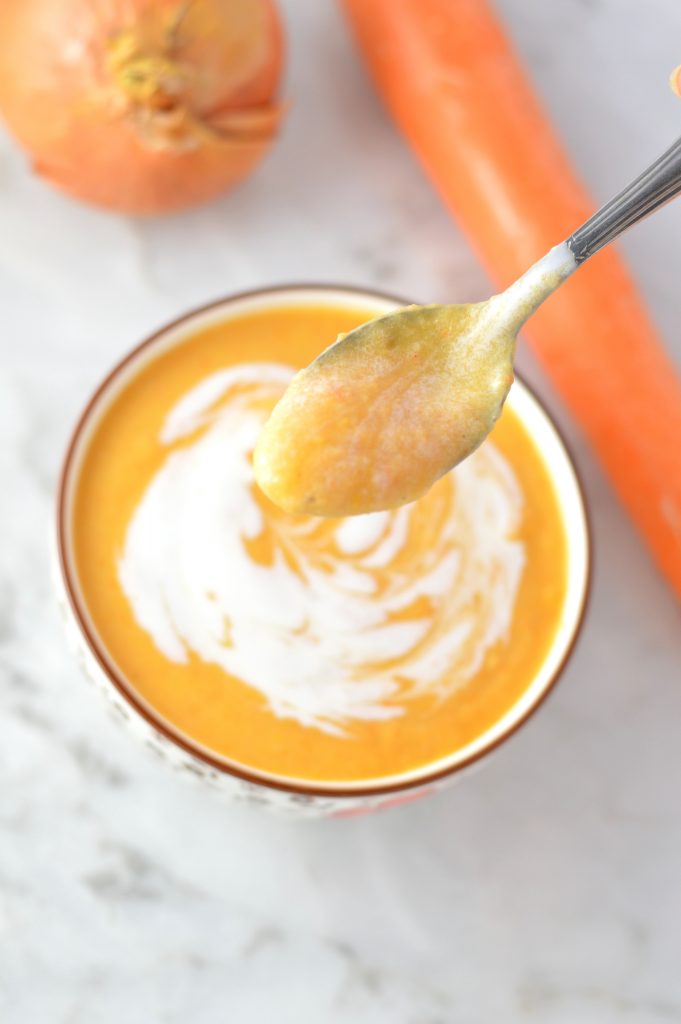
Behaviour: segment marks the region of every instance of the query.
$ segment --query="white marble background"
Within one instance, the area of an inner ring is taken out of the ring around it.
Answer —
[[[265,166],[236,193],[197,213],[144,224],[81,208],[31,179],[20,153],[0,135],[0,1019],[5,1024],[215,1024],[346,1024],[517,1024],[664,1024],[681,1020],[681,632],[678,606],[660,581],[575,429],[525,353],[522,362],[568,431],[585,477],[594,518],[597,558],[594,598],[581,645],[559,689],[542,712],[485,770],[439,798],[369,819],[298,825],[227,806],[169,775],[111,723],[65,650],[47,579],[47,527],[56,472],[68,430],[89,389],[132,343],[171,316],[232,290],[276,282],[314,279],[373,285],[425,301],[483,297],[488,284],[372,95],[333,2],[287,0],[290,115],[284,136]],[[680,131],[681,105],[667,90],[666,74],[681,58],[681,7],[677,0],[499,0],[498,5],[579,167],[603,200]],[[680,202],[628,236],[624,247],[666,337],[681,359]]]

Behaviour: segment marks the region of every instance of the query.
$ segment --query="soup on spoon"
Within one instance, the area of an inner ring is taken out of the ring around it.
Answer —
[[[394,508],[419,498],[442,476],[473,452],[493,429],[513,380],[513,362],[516,336],[523,323],[579,265],[630,227],[681,191],[681,138],[643,173],[561,244],[555,247],[504,292],[484,302],[469,305],[411,306],[371,321],[344,335],[296,376],[266,423],[254,451],[254,475],[263,492],[285,512],[338,517]]]
[[[555,249],[506,292],[478,304],[411,306],[374,319],[341,337],[308,367],[298,373],[273,411],[260,436],[254,454],[255,479],[268,497],[283,510],[292,513],[339,517],[393,508],[418,499],[442,476],[479,446],[497,421],[513,380],[513,360],[517,330],[536,307],[577,265],[567,245]]]

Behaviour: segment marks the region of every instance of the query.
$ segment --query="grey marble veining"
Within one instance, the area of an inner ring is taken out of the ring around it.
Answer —
[[[283,281],[320,280],[374,286],[423,301],[483,297],[488,287],[484,276],[368,88],[336,8],[308,0],[288,0],[291,111],[282,140],[267,162],[238,192],[202,210],[162,221],[138,222],[82,208],[32,180],[18,151],[0,135],[0,774],[0,1016],[5,1024],[212,1024],[223,1021],[241,1024],[486,1024],[494,1020],[556,1024],[668,1024],[681,1020],[681,813],[681,636],[679,608],[658,578],[579,435],[526,351],[520,359],[568,432],[588,488],[597,545],[595,591],[582,642],[560,686],[543,711],[490,765],[445,795],[373,818],[301,825],[228,806],[168,774],[114,726],[83,682],[65,646],[51,594],[48,567],[51,497],[65,438],[88,391],[119,356],[152,328],[185,309],[236,289]],[[584,176],[603,200],[679,132],[681,105],[666,88],[666,73],[681,60],[681,9],[675,0],[499,0],[499,7]],[[681,362],[679,273],[680,203],[634,232],[622,243],[668,341]]]

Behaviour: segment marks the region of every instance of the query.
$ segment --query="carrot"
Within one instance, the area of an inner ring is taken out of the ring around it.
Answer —
[[[509,43],[486,0],[342,0],[377,87],[395,119],[495,281],[504,288],[553,245],[564,239],[594,211],[595,205],[576,176]],[[567,406],[574,414],[663,572],[681,597],[681,383],[620,255],[611,248],[597,255],[554,294],[527,324],[526,334]]]

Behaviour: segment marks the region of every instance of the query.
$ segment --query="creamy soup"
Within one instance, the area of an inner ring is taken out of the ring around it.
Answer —
[[[556,495],[540,454],[516,416],[508,408],[483,446],[412,505],[340,521],[287,515],[268,501],[253,481],[252,453],[262,426],[296,370],[311,361],[325,340],[369,318],[373,310],[303,306],[258,310],[203,329],[145,363],[119,391],[98,420],[82,460],[72,513],[75,561],[82,594],[99,638],[131,688],[177,731],[214,753],[246,767],[304,781],[376,780],[425,766],[463,748],[500,720],[526,691],[543,661],[557,629],[566,593],[566,538]]]

